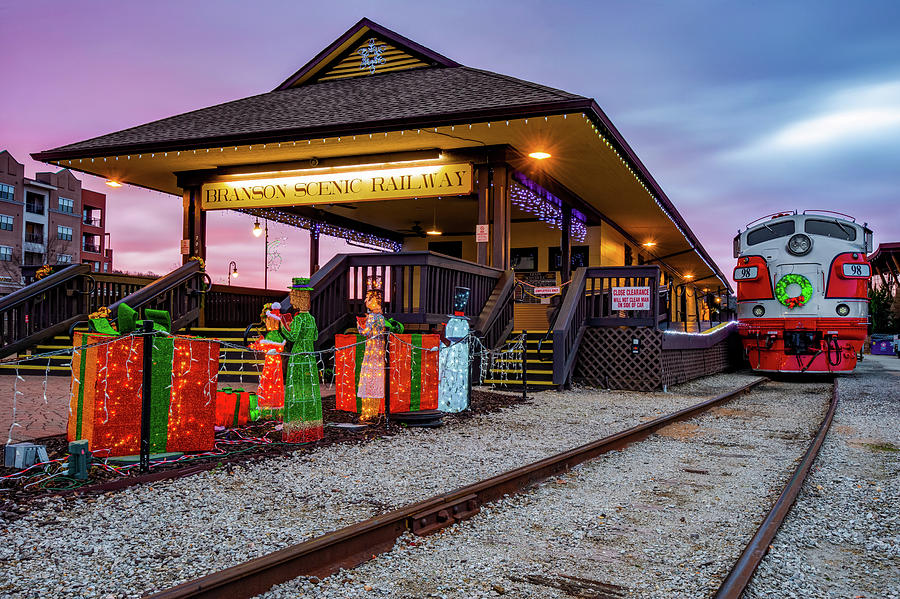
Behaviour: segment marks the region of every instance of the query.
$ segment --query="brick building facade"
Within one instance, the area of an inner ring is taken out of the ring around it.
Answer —
[[[33,180],[25,176],[25,167],[4,149],[0,154],[0,294],[6,294],[33,280],[36,271],[45,264],[53,266],[85,262],[96,272],[109,272],[112,268],[112,250],[108,248],[105,226],[106,195],[83,189],[80,181],[67,168],[54,172],[38,172]]]

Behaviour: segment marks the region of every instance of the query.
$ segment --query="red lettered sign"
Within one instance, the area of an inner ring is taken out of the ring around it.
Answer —
[[[611,291],[612,295],[611,308],[613,311],[624,310],[650,310],[650,286],[645,287],[614,287]]]

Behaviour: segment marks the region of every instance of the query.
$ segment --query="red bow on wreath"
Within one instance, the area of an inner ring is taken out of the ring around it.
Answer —
[[[802,294],[801,296],[792,297],[787,299],[786,303],[787,307],[792,309],[803,305],[804,301]]]

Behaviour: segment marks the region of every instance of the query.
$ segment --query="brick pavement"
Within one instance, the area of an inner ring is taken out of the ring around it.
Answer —
[[[11,434],[13,442],[23,441],[63,433],[66,429],[70,389],[70,378],[59,376],[46,377],[46,404],[44,397],[44,386],[45,376],[41,375],[23,375],[18,381],[17,390],[23,393],[16,395],[16,421],[20,426],[13,428]],[[0,376],[0,434],[5,444],[10,427],[13,423],[13,401],[16,381],[16,376]]]

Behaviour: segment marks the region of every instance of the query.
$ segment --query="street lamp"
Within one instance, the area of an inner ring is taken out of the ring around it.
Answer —
[[[264,289],[267,289],[268,255],[268,222],[266,218],[264,221],[264,230],[260,225],[259,219],[257,218],[251,233],[256,237],[260,237],[264,231],[265,233],[264,262]]]
[[[231,286],[231,277],[237,278],[239,274],[237,268],[235,261],[231,261],[228,266],[228,285]]]

